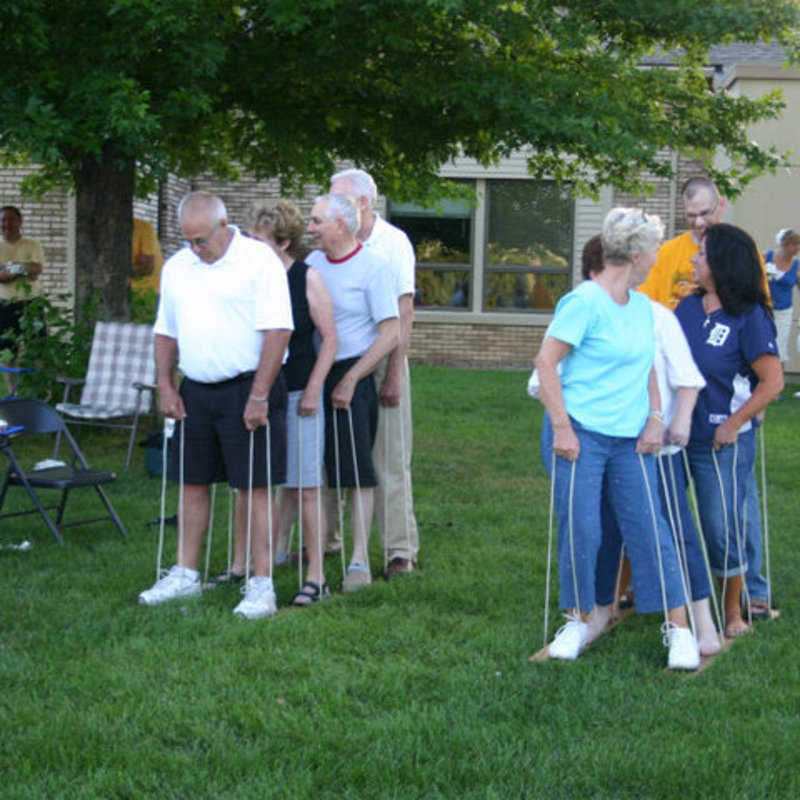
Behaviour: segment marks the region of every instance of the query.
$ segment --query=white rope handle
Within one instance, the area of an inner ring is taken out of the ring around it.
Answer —
[[[365,565],[368,571],[370,570],[369,555],[368,548],[370,531],[366,529],[366,521],[361,494],[360,478],[356,451],[351,407],[349,405],[347,410],[349,429],[349,435],[352,453],[357,499],[358,497],[358,511],[360,518],[361,526],[365,539]]]
[[[321,409],[318,409],[316,416],[315,427],[315,436],[316,458],[315,463],[319,470],[316,477],[317,482],[316,505],[317,528],[318,550],[321,574],[324,574],[324,554],[323,541],[322,502],[323,488],[321,484],[321,472],[322,456],[320,439]]]
[[[768,486],[766,478],[766,458],[765,435],[765,426],[763,423],[759,428],[758,436],[760,445],[760,466],[762,501],[762,519],[763,553],[765,562],[767,586],[767,601],[768,609],[772,609],[772,591],[770,550],[768,504]]]
[[[204,575],[204,583],[207,583],[209,579],[210,558],[211,552],[215,511],[215,507],[217,484],[212,484],[210,491],[209,518],[207,533]]]
[[[580,601],[576,567],[574,543],[574,497],[575,477],[577,461],[572,461],[571,468],[568,509],[568,518],[569,540],[575,606],[577,617],[580,618],[581,606]]]
[[[167,478],[168,444],[174,433],[175,424],[175,420],[167,417],[164,421],[164,427],[162,437],[162,466],[159,529],[156,562],[156,581],[160,580],[164,540],[165,528],[166,504]]]
[[[178,513],[178,563],[182,562],[183,558],[184,540],[184,511],[185,471],[185,429],[186,417],[181,420],[180,426],[179,443],[179,504]]]
[[[723,513],[723,525],[725,533],[725,540],[724,571],[721,594],[721,606],[723,630],[727,623],[725,604],[726,591],[727,587],[727,577],[729,554],[729,540],[728,531],[729,527],[727,505],[721,473],[716,453],[712,444],[711,449],[712,459],[717,477]]]
[[[388,570],[388,527],[389,523],[388,514],[389,501],[388,494],[388,485],[384,485],[382,493],[383,499],[383,560],[384,571]],[[384,423],[383,427],[384,437],[384,479],[388,474],[390,461],[389,456],[390,437],[389,434],[389,422],[386,416],[391,410],[387,407],[383,407],[380,412],[384,417]]]
[[[338,431],[338,414],[340,409],[334,407],[332,417],[333,424],[335,465],[336,491],[338,522],[341,539],[341,564],[343,581],[346,574],[346,549],[343,520],[343,506],[341,486],[341,458]]]
[[[402,468],[401,473],[402,477],[403,511],[403,521],[406,539],[406,545],[409,556],[409,560],[413,562],[412,546],[410,536],[410,528],[409,519],[410,515],[408,512],[410,501],[409,495],[410,491],[410,487],[407,483],[406,479],[407,471],[407,462],[408,454],[406,449],[405,436],[405,419],[400,406],[398,406],[397,411],[400,423],[400,444],[402,464]]]
[[[247,508],[246,541],[245,593],[249,585],[251,565],[252,518],[253,506],[253,481],[254,459],[254,431],[250,430],[249,435],[248,485]]]
[[[553,449],[551,463],[551,486],[549,502],[549,519],[548,530],[547,553],[546,576],[544,605],[543,626],[543,631],[544,647],[548,642],[548,630],[550,595],[551,569],[552,559],[552,545],[554,522],[554,502],[555,482],[556,478],[555,471],[555,452]]]
[[[266,442],[266,446],[265,450],[267,487],[266,488],[267,498],[267,525],[268,547],[268,575],[271,579],[273,575],[274,554],[273,549],[273,518],[272,495],[271,445],[271,429],[269,420],[267,420],[265,434]]]
[[[691,602],[690,583],[688,571],[688,559],[686,551],[685,536],[679,511],[676,487],[673,473],[670,487],[667,482],[663,456],[660,452],[657,456],[658,473],[666,502],[668,521],[679,567],[679,572],[690,628],[697,637],[697,629]],[[672,466],[671,457],[666,458]]]
[[[298,416],[298,499],[297,503],[298,551],[298,591],[302,591],[303,581],[303,543],[304,539],[303,532],[303,485],[302,432],[302,425],[303,417]],[[291,545],[288,549],[288,553],[291,554]]]
[[[697,528],[699,542],[703,556],[704,565],[709,583],[710,595],[717,628],[721,633],[724,629],[722,617],[712,574],[708,552],[699,511],[699,506],[696,489],[686,450],[682,449],[682,458],[689,488],[689,495],[693,508],[695,521]]]
[[[654,502],[651,489],[647,475],[643,455],[639,452],[638,457],[647,494],[653,528],[653,534],[658,566],[660,585],[665,622],[665,626],[669,627],[669,617],[662,557],[659,539],[657,519]]]
[[[230,576],[232,567],[232,563],[234,518],[234,509],[235,499],[238,495],[238,490],[234,490],[232,487],[228,486],[228,526],[227,549],[227,575]]]

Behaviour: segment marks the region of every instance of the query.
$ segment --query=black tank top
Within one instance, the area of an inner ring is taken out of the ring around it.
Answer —
[[[307,385],[316,357],[313,340],[313,336],[315,329],[310,314],[306,293],[306,275],[309,267],[305,262],[297,260],[293,263],[288,273],[288,279],[294,323],[294,328],[289,345],[289,356],[283,368],[289,391],[303,390]]]

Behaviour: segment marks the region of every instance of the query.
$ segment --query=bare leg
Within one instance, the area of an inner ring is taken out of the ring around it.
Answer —
[[[353,535],[353,551],[351,559],[351,563],[367,564],[368,541],[372,523],[374,490],[371,488],[351,489],[351,523]]]
[[[603,606],[596,604],[592,612],[585,619],[589,624],[589,633],[587,639],[587,644],[599,638],[605,631],[612,617],[613,604]]]
[[[246,542],[247,520],[247,511],[248,493],[246,489],[240,489],[236,494],[235,510],[234,537],[234,555],[233,562],[231,566],[231,572],[240,575],[244,574],[246,569]]]
[[[252,494],[252,513],[251,544],[253,563],[253,575],[262,576],[272,577],[272,565],[269,558],[270,548],[268,538],[268,515],[267,488],[254,488]],[[272,525],[273,535],[276,527]]]
[[[209,489],[208,485],[185,484],[183,488],[183,549],[178,554],[177,562],[179,566],[197,569],[201,552],[204,535],[207,529],[209,518],[210,502]]]
[[[277,492],[276,500],[277,512],[277,521],[275,553],[289,555],[291,530],[297,519],[297,490],[280,487]],[[304,519],[304,531],[306,530]]]
[[[306,580],[312,581],[321,586],[325,581],[324,575],[322,553],[324,549],[325,509],[323,503],[321,521],[321,529],[318,524],[317,505],[320,488],[304,488],[302,494],[303,543],[308,557],[308,566],[306,576]],[[285,489],[281,491],[285,496],[285,503],[296,510],[298,489]]]
[[[743,584],[743,575],[728,577],[724,584],[725,592],[724,596],[725,618],[725,635],[729,638],[735,638],[749,631],[749,627],[744,621],[741,614],[741,596]]]
[[[689,628],[686,608],[684,605],[668,610],[668,617],[670,622],[674,623],[677,627],[684,628]]]

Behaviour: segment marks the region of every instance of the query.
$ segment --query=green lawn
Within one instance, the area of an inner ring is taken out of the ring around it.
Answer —
[[[800,797],[800,669],[798,665],[798,560],[794,522],[800,517],[798,413],[791,386],[770,412],[767,439],[773,582],[782,617],[762,625],[697,677],[667,673],[657,614],[631,618],[573,663],[530,664],[527,657],[541,646],[549,490],[537,452],[542,407],[525,397],[526,374],[417,367],[413,371],[415,410],[415,498],[422,543],[420,573],[261,622],[233,618],[237,589],[223,587],[194,600],[147,609],[136,604],[136,595],[153,582],[158,528],[146,524],[158,514],[161,481],[145,476],[142,453],[109,491],[131,534],[127,543],[107,524],[68,529],[61,549],[36,517],[1,521],[0,544],[31,540],[30,552],[0,549],[0,796],[12,798],[575,798]],[[92,462],[120,466],[125,456],[121,436],[101,431],[85,440]],[[225,568],[225,502],[219,503],[213,568]],[[277,572],[278,603],[287,603],[297,585],[296,569]],[[341,581],[339,562],[332,558],[326,566],[335,588]],[[550,629],[559,624],[554,597]],[[375,536],[372,563],[382,560]],[[175,552],[172,528],[166,560]]]

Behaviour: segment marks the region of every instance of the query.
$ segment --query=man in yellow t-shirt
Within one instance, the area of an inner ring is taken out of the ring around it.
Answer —
[[[727,200],[721,196],[713,182],[704,177],[693,177],[685,183],[682,190],[684,213],[689,228],[686,232],[667,241],[659,249],[658,256],[645,281],[637,288],[652,299],[674,310],[680,301],[696,289],[693,267],[690,260],[698,251],[699,244],[709,226],[721,222],[727,207]],[[768,301],[770,297],[766,274],[764,270],[764,287]],[[762,258],[762,270],[766,269]]]
[[[159,241],[155,231],[151,224],[142,219],[134,218],[133,222],[131,276],[131,288],[136,291],[151,290],[158,293],[160,288],[160,275],[163,262],[163,257]]]
[[[656,262],[644,282],[638,289],[654,300],[673,310],[683,298],[695,290],[694,272],[690,259],[696,252],[707,227],[720,222],[728,203],[719,193],[713,182],[703,177],[690,178],[684,185],[682,193],[685,216],[690,230],[665,242],[660,248]],[[747,519],[745,539],[745,553],[748,564],[746,581],[752,614],[760,616],[762,611],[769,613],[768,602],[769,592],[767,582],[761,573],[762,563],[761,522],[754,468],[748,475],[743,488]],[[764,272],[764,290],[768,303],[770,296],[763,257],[760,263]]]
[[[0,210],[0,228],[2,232],[2,241],[0,241],[0,300],[16,302],[32,298],[42,293],[39,277],[43,271],[44,257],[42,246],[35,240],[22,236],[21,232],[22,222],[21,212],[14,206],[3,206]]]
[[[42,294],[41,283],[39,279],[43,269],[44,257],[42,246],[34,240],[21,235],[22,215],[17,207],[8,205],[0,208],[0,228],[2,235],[0,242],[0,350],[9,349],[16,355],[21,343],[21,320],[27,301]],[[4,374],[6,385],[10,388],[8,377]]]
[[[684,184],[682,194],[685,216],[689,229],[684,233],[665,242],[660,248],[657,259],[643,284],[637,288],[652,299],[674,310],[680,301],[695,290],[694,272],[690,259],[697,253],[699,243],[708,227],[721,221],[727,206],[727,200],[720,196],[714,184],[706,178],[699,177],[691,179]]]

